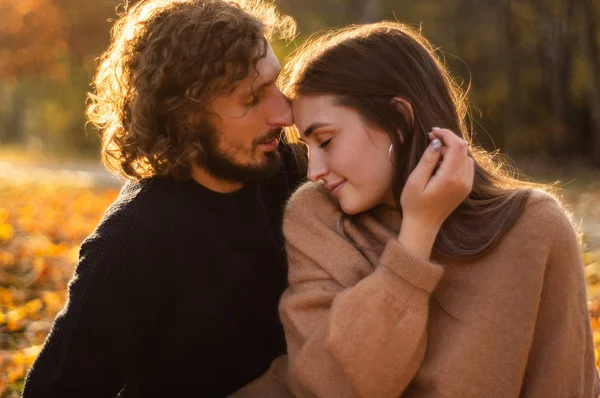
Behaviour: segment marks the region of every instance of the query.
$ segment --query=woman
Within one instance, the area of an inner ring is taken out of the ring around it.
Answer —
[[[596,372],[580,250],[576,234],[565,212],[545,187],[519,181],[503,171],[490,155],[470,144],[465,95],[453,81],[430,44],[416,31],[397,23],[386,22],[346,28],[308,41],[288,63],[284,82],[286,94],[291,98],[296,128],[309,149],[309,180],[288,202],[284,223],[289,265],[289,285],[280,302],[280,313],[288,345],[288,387],[296,397],[592,397]]]

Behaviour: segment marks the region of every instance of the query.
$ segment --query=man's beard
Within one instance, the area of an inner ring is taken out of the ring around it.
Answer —
[[[281,155],[278,150],[262,153],[258,148],[259,144],[281,138],[282,132],[282,128],[272,130],[264,136],[257,139],[252,142],[251,152],[252,156],[261,155],[264,157],[259,163],[241,164],[237,163],[231,155],[231,153],[237,151],[234,146],[230,152],[222,150],[219,145],[222,140],[219,131],[208,122],[204,122],[198,134],[203,151],[194,160],[195,164],[205,170],[214,177],[220,180],[245,183],[258,183],[266,180],[273,176],[281,169],[282,165]]]

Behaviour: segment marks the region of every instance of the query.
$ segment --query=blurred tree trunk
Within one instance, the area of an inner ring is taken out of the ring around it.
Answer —
[[[549,126],[548,152],[553,155],[560,155],[566,153],[572,148],[567,140],[569,127],[567,121],[567,116],[569,104],[569,94],[568,89],[572,63],[571,26],[573,11],[573,0],[545,1],[541,0],[539,4],[539,20],[542,37],[541,49],[542,61],[541,68],[548,73],[548,82],[550,86],[550,106],[553,118]]]
[[[5,114],[6,118],[4,121],[0,134],[0,142],[10,144],[20,144],[24,142],[24,124],[26,105],[26,97],[22,87],[20,87],[18,83],[13,86],[11,91],[9,89],[10,103],[8,115]]]
[[[369,23],[376,22],[381,20],[383,15],[383,9],[382,5],[381,0],[364,0],[364,4],[361,18],[360,19],[360,23]]]
[[[597,24],[592,4],[594,0],[579,0],[579,4],[583,22],[583,39],[584,55],[590,71],[590,81],[588,93],[589,104],[593,131],[591,132],[592,142],[589,143],[591,150],[591,159],[594,164],[600,166],[600,69],[598,44],[596,39],[597,33]]]
[[[519,76],[517,68],[520,57],[520,51],[516,28],[513,22],[513,18],[511,10],[512,0],[503,0],[502,5],[502,12],[499,13],[504,27],[504,31],[502,35],[504,56],[504,68],[507,87],[507,93],[504,106],[503,131],[503,146],[501,150],[507,153],[513,153],[517,150],[518,126],[518,104],[519,100],[518,91],[518,80]]]

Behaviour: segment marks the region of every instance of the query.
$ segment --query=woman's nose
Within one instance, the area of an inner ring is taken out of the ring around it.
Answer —
[[[316,182],[320,180],[323,180],[328,173],[328,170],[324,161],[317,156],[309,156],[308,173],[308,177],[310,181]]]

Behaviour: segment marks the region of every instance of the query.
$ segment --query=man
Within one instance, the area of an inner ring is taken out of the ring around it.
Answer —
[[[58,316],[40,354],[26,378],[22,397],[223,397],[229,395],[264,373],[276,357],[285,353],[285,341],[277,314],[277,302],[286,285],[285,251],[280,231],[283,205],[300,180],[302,156],[295,156],[290,143],[282,142],[282,128],[293,124],[290,105],[275,83],[281,68],[267,40],[276,34],[287,37],[295,30],[291,18],[281,18],[273,7],[259,2],[236,4],[231,0],[146,0],[131,8],[114,26],[111,45],[102,58],[88,110],[89,119],[103,131],[102,158],[108,169],[129,179],[93,233],[82,243],[79,262],[69,286],[68,302]]]

